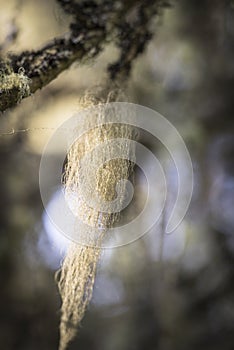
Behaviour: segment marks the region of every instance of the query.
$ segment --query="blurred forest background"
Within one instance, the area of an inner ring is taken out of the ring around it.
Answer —
[[[192,158],[195,178],[192,202],[184,221],[173,235],[165,236],[161,247],[154,228],[143,238],[130,245],[110,251],[103,252],[94,289],[93,298],[76,339],[69,349],[110,350],[200,350],[234,349],[234,102],[234,2],[229,0],[177,0],[153,22],[155,34],[144,52],[134,63],[127,90],[131,101],[154,109],[170,120],[183,136]],[[0,265],[1,277],[0,300],[0,348],[6,350],[48,350],[57,349],[60,300],[53,273],[59,267],[63,255],[59,238],[53,238],[52,230],[45,217],[38,184],[38,171],[43,147],[55,128],[77,110],[79,99],[86,89],[102,83],[107,74],[106,66],[118,57],[118,50],[110,43],[96,59],[82,66],[75,64],[47,86],[0,116]],[[9,51],[16,53],[29,49],[36,49],[49,40],[68,31],[69,19],[54,0],[43,0],[0,0],[0,42],[3,53]],[[17,39],[5,41],[9,33]]]

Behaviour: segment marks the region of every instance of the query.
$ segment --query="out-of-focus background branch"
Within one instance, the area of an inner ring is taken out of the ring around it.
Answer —
[[[106,36],[100,45],[100,53],[80,65],[78,60],[42,89],[0,116],[0,260],[1,278],[0,301],[0,343],[2,348],[9,350],[42,349],[49,350],[57,348],[60,299],[54,281],[54,272],[59,266],[62,256],[61,249],[66,243],[57,235],[46,218],[39,194],[38,169],[43,148],[54,129],[62,122],[76,112],[79,106],[79,99],[87,88],[102,84],[111,75],[114,79],[126,75],[131,67],[127,91],[131,101],[153,108],[170,120],[177,128],[185,140],[192,158],[195,178],[193,198],[189,211],[183,222],[174,234],[164,237],[161,251],[161,232],[154,228],[140,240],[128,246],[103,253],[99,268],[92,301],[76,340],[69,349],[112,350],[198,350],[232,350],[234,342],[234,222],[233,215],[234,201],[234,114],[233,101],[234,79],[234,1],[204,0],[179,0],[155,16],[149,0],[147,8],[153,15],[141,14],[144,2],[129,1],[128,15],[121,17],[122,26],[115,30],[106,43]],[[21,66],[17,61],[25,51],[28,62],[31,52],[38,52],[38,47],[50,46],[55,38],[69,38],[74,17],[67,12],[55,1],[14,0],[0,1],[1,41],[2,58],[8,51],[16,63],[13,71],[24,84],[24,76],[34,80],[27,70],[18,72]],[[175,171],[169,167],[168,176],[171,197],[175,188]],[[166,161],[167,155],[160,151],[160,144],[151,144],[159,157]],[[132,65],[132,60],[144,47],[144,51]],[[152,19],[144,29],[145,17]],[[149,41],[150,33],[157,33]],[[76,38],[82,29],[77,28]],[[25,94],[30,94],[25,85]],[[155,188],[155,196],[160,189]]]

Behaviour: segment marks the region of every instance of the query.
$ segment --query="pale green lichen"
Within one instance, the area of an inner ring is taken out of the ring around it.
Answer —
[[[1,64],[0,73],[0,106],[2,111],[10,107],[14,104],[21,102],[22,99],[30,95],[30,79],[26,76],[23,68],[20,68],[16,74],[12,69],[7,63],[3,63],[5,65]]]
[[[8,74],[2,70],[0,72],[0,93],[10,91],[14,89],[18,90],[19,92],[19,101],[24,97],[29,95],[30,93],[30,87],[29,85],[30,79],[26,76],[23,68],[18,69],[18,73],[14,73],[14,72],[10,70]]]

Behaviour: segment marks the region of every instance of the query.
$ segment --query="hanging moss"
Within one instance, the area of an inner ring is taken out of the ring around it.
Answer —
[[[101,245],[104,238],[109,227],[112,227],[119,217],[119,212],[113,212],[109,211],[103,212],[89,206],[82,198],[82,193],[81,188],[83,185],[81,172],[84,171],[84,178],[90,177],[89,170],[91,171],[92,166],[82,170],[81,160],[84,155],[94,150],[97,146],[105,141],[115,138],[136,139],[136,134],[135,129],[127,124],[112,124],[108,126],[104,124],[90,130],[79,138],[73,145],[68,153],[67,162],[63,176],[63,182],[65,189],[65,198],[70,199],[72,194],[76,196],[76,204],[74,209],[78,218],[82,221],[88,224],[82,228],[77,221],[74,229],[81,237],[85,237],[86,246],[75,243],[71,243],[66,256],[62,264],[61,270],[57,274],[57,281],[62,301],[61,311],[60,334],[60,341],[59,350],[65,350],[70,342],[75,336],[86,309],[91,299],[96,273],[98,261],[101,253]],[[119,179],[128,179],[133,171],[133,163],[126,159],[121,159],[112,159],[99,168],[96,174],[94,187],[100,197],[107,202],[112,201],[116,196],[116,186],[119,182],[118,195],[118,203],[122,203],[126,189],[124,182],[120,186]],[[104,100],[95,94],[89,101],[91,107],[94,101],[97,103],[109,101],[118,99],[118,93],[112,92]],[[103,150],[99,150],[101,151],[93,158],[94,164],[98,164],[98,159],[101,158]],[[127,152],[136,152],[128,143],[122,147],[126,148]],[[111,150],[114,146],[110,144],[106,149],[106,153],[110,154]],[[103,122],[105,122],[105,115],[99,115]],[[102,93],[106,95],[106,89],[101,89]],[[92,191],[88,194],[92,197]],[[89,126],[92,127],[92,122]]]

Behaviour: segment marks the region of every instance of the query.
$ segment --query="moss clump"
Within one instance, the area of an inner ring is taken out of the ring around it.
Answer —
[[[25,97],[30,96],[30,79],[26,76],[23,68],[20,68],[16,74],[11,67],[7,62],[0,62],[0,110],[4,110],[8,108],[21,101]]]

